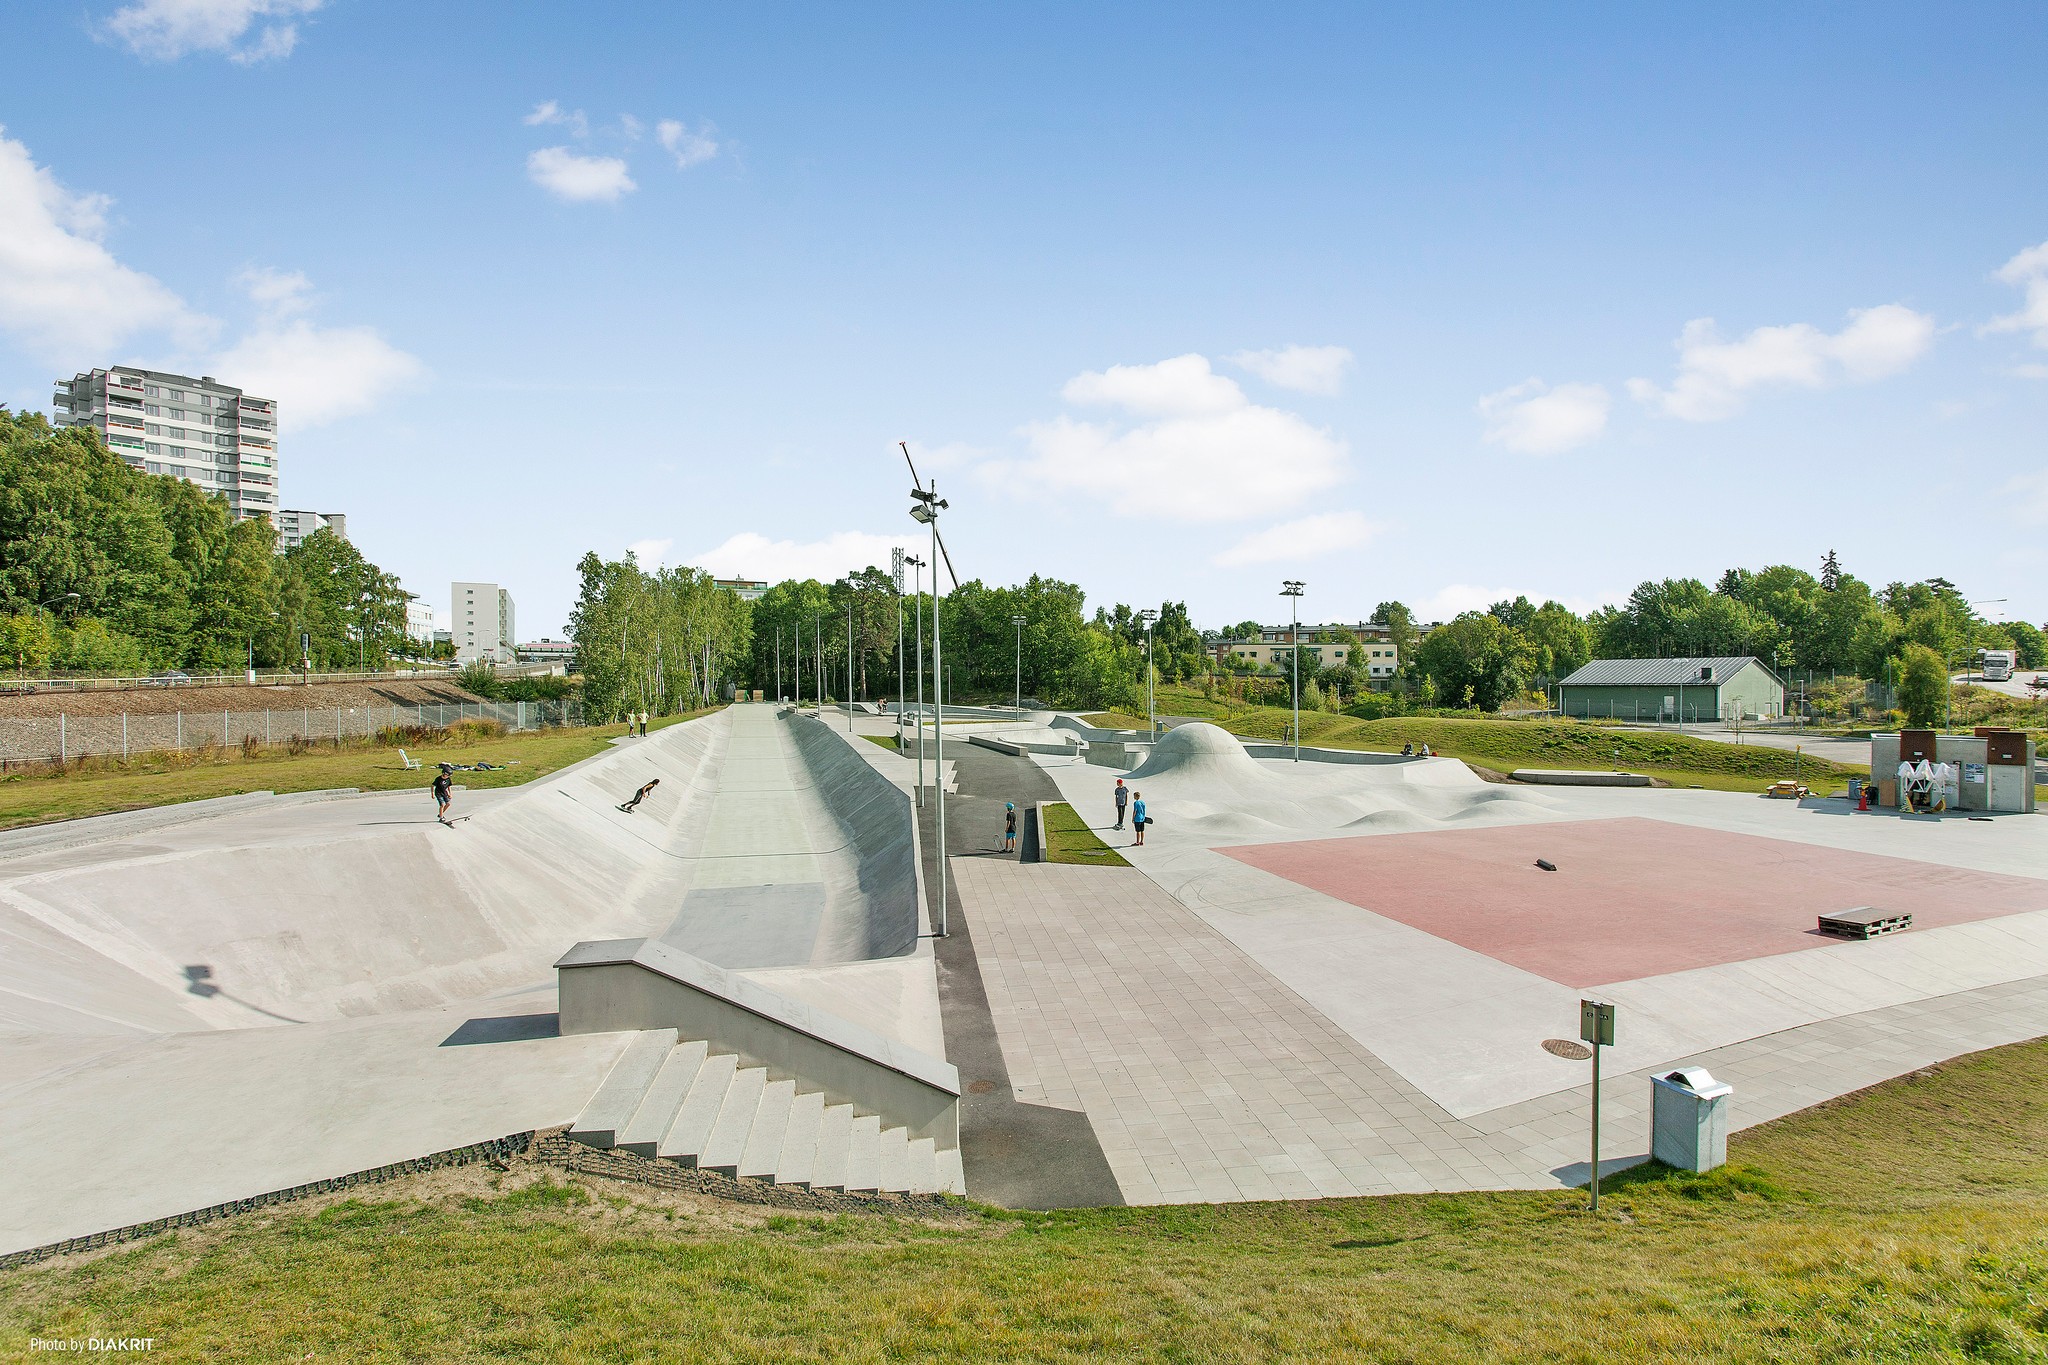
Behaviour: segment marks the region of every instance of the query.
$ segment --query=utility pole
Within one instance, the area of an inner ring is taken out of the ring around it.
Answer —
[[[935,482],[929,492],[920,487],[912,492],[916,503],[911,510],[912,518],[930,527],[932,540],[931,551],[934,574],[934,611],[932,653],[934,681],[934,797],[936,807],[938,937],[947,937],[947,882],[945,803],[943,772],[943,664],[939,601],[938,565],[941,553],[937,522],[940,511],[950,504],[937,498]]]
[[[926,561],[913,557],[907,557],[906,562],[913,566],[913,594],[915,603],[917,700],[916,725],[918,770],[917,775],[918,805],[925,805],[924,763],[924,651],[923,647],[921,569]]]
[[[1158,614],[1156,610],[1145,609],[1138,613],[1146,631],[1146,653],[1147,713],[1148,725],[1147,738],[1148,744],[1157,733],[1156,709],[1154,698],[1153,673],[1153,624]]]
[[[853,609],[850,597],[847,612],[847,638],[848,644],[847,675],[848,681],[847,704],[848,729],[850,736],[853,732],[854,724],[853,715],[854,672]]]
[[[1015,690],[1014,705],[1021,712],[1021,632],[1027,618],[1021,614],[1016,614],[1011,618],[1017,633],[1015,675]]]
[[[1290,597],[1291,609],[1291,631],[1290,635],[1293,671],[1293,761],[1299,763],[1300,731],[1300,689],[1299,674],[1300,650],[1298,605],[1305,585],[1303,581],[1284,580],[1282,595]]]

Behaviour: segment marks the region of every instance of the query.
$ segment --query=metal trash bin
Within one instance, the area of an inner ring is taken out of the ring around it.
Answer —
[[[1731,1086],[1716,1081],[1705,1068],[1687,1067],[1652,1076],[1652,1158],[1673,1167],[1702,1173],[1725,1164]]]
[[[1847,798],[1853,802],[1861,799],[1865,785],[1865,779],[1858,777],[1849,778]]]

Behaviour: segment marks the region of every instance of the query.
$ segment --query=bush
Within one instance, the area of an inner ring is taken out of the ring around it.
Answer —
[[[507,732],[505,726],[498,721],[483,719],[463,719],[452,724],[438,733],[446,742],[459,745],[502,736]]]
[[[495,665],[485,660],[474,660],[459,671],[456,678],[458,686],[473,695],[488,700],[497,700],[503,693],[505,683],[498,678]]]
[[[1897,692],[1898,705],[1905,713],[1908,724],[1916,728],[1930,728],[1941,718],[1950,684],[1947,670],[1940,657],[1931,649],[1923,645],[1909,644],[1903,653]]]

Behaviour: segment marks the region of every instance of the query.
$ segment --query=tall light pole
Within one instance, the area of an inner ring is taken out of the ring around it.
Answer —
[[[781,627],[778,622],[776,637],[775,660],[776,701],[778,705],[782,699]]]
[[[923,647],[921,569],[926,561],[908,555],[905,562],[913,566],[913,595],[915,603],[915,651],[917,686],[916,735],[918,772],[917,777],[918,804],[921,808],[925,802],[924,775],[924,654]]]
[[[1027,619],[1023,614],[1013,614],[1012,622],[1016,629],[1015,695],[1014,700],[1015,709],[1021,710],[1021,630]]]
[[[904,614],[902,610],[904,554],[902,547],[894,547],[892,551],[892,576],[898,599],[898,644],[899,686],[896,694],[898,727],[898,740],[899,754],[901,747],[904,693]]]
[[[931,530],[935,588],[932,657],[934,680],[934,782],[936,808],[938,937],[948,937],[946,886],[947,877],[945,807],[943,781],[943,696],[939,689],[939,681],[943,676],[941,634],[938,605],[939,585],[937,566],[940,556],[937,525],[939,512],[950,505],[936,496],[935,480],[931,490],[914,489],[912,495],[915,501],[909,512],[913,519],[929,526]]]
[[[854,652],[853,629],[853,608],[850,595],[847,610],[847,634],[848,648],[847,671],[848,682],[847,701],[847,713],[849,734],[853,734],[854,722],[853,698],[854,690]]]
[[[1291,629],[1290,638],[1293,670],[1293,761],[1299,763],[1300,718],[1300,690],[1299,673],[1300,651],[1298,606],[1305,584],[1297,580],[1284,580],[1281,595],[1290,597],[1291,613]]]
[[[1145,609],[1138,613],[1146,631],[1146,663],[1148,742],[1156,735],[1157,728],[1153,681],[1153,641],[1152,628],[1158,614],[1156,610]]]

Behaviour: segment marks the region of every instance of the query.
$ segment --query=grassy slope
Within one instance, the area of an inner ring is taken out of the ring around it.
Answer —
[[[1366,722],[1336,713],[1303,712],[1302,743],[1325,747],[1397,751],[1406,743],[1427,744],[1434,751],[1501,772],[1520,767],[1612,770],[1620,749],[1620,765],[1679,786],[1698,786],[1739,791],[1760,791],[1772,781],[1794,775],[1794,754],[1761,746],[1730,745],[1664,732],[1626,731],[1568,721],[1519,721],[1487,719],[1391,718]],[[1162,713],[1205,716],[1242,737],[1280,741],[1292,717],[1285,708],[1233,706],[1206,700],[1195,693],[1168,688],[1158,700]],[[1796,765],[1800,778],[1819,790],[1830,790],[1867,771],[1801,755]],[[1108,722],[1143,729],[1145,718],[1111,712]]]
[[[1108,846],[1088,825],[1086,821],[1068,802],[1046,802],[1041,804],[1048,847],[1046,861],[1091,866],[1129,867],[1128,861]]]
[[[77,1264],[28,1269],[0,1278],[0,1341],[118,1333],[157,1337],[154,1359],[193,1360],[217,1351],[268,1359],[818,1360],[1197,1361],[2025,1361],[2048,1352],[2048,1043],[2038,1041],[1979,1055],[1735,1136],[1733,1168],[1704,1178],[1635,1171],[1610,1182],[1599,1219],[1583,1213],[1583,1196],[1549,1192],[973,1216],[933,1224],[860,1215],[813,1219],[667,1202],[634,1187],[477,1173],[482,1197],[386,1190],[313,1212],[289,1208]]]
[[[401,768],[396,747],[358,742],[292,755],[277,747],[245,759],[237,749],[138,758],[129,762],[89,759],[59,773],[19,772],[0,777],[0,829],[262,790],[285,792],[351,787],[367,790],[426,789],[435,763],[519,762],[507,771],[461,773],[456,780],[474,790],[519,785],[601,752],[621,732],[618,725],[544,730],[482,739],[462,744],[436,743],[406,750],[425,765],[419,772]],[[650,721],[650,731],[691,718],[678,715]]]

